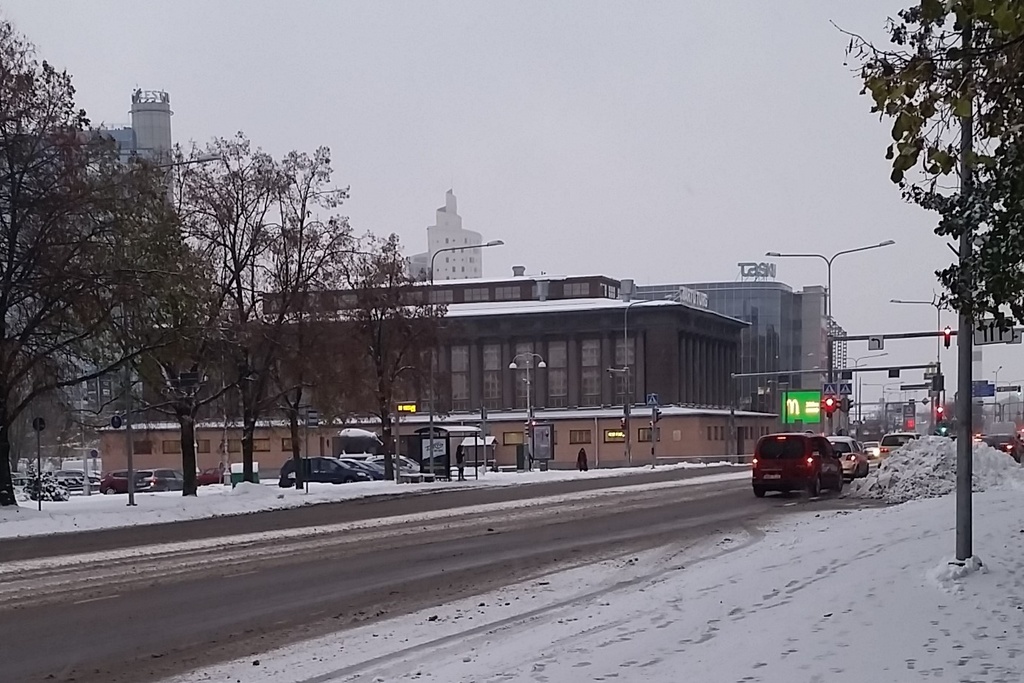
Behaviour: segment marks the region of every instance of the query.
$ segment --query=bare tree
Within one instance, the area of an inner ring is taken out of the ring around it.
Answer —
[[[429,370],[429,353],[436,347],[441,321],[447,309],[426,300],[427,291],[409,276],[397,236],[393,234],[382,240],[367,235],[363,250],[352,255],[345,273],[347,287],[353,300],[344,310],[354,339],[364,355],[368,372],[364,373],[366,394],[373,397],[373,409],[381,425],[381,437],[385,445],[385,476],[390,479],[394,477],[393,444],[393,412],[396,401],[412,393]]]
[[[9,23],[0,21],[0,505],[15,505],[10,468],[11,429],[35,401],[46,394],[109,372],[141,352],[137,342],[160,343],[152,330],[143,336],[137,324],[166,331],[151,307],[177,280],[176,261],[183,245],[165,198],[164,175],[143,163],[121,164],[112,142],[90,131],[86,114],[75,106],[70,76],[37,59],[33,47],[23,40]]]

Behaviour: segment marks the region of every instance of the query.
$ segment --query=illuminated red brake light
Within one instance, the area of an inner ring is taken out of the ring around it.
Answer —
[[[754,457],[752,460],[752,464],[755,466],[757,466],[759,462],[758,458]]]
[[[808,465],[812,465],[814,462],[814,458],[812,457],[808,457],[806,460],[806,461]]]

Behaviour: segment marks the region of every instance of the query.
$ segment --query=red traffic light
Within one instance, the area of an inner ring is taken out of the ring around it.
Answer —
[[[950,326],[946,326],[942,331],[944,343],[944,347],[949,348],[951,344],[951,340],[952,332]]]
[[[838,402],[834,396],[828,396],[823,398],[821,402],[821,409],[828,415],[832,415],[838,407]]]

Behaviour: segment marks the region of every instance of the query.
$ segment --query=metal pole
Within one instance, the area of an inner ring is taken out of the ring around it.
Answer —
[[[90,472],[89,467],[89,453],[86,449],[86,434],[84,420],[85,401],[83,401],[83,409],[80,417],[84,418],[80,422],[81,446],[84,478],[83,487],[83,492],[85,496],[91,496],[91,488],[89,476]]]
[[[972,445],[972,341],[974,322],[970,310],[961,308],[957,333],[958,359],[956,411],[958,420],[957,431],[956,533],[956,560],[964,561],[972,556]],[[973,104],[968,95],[968,114],[961,119],[960,160],[960,193],[965,196],[971,193],[973,181],[970,157],[973,153],[973,129],[974,119]],[[972,244],[975,226],[967,224],[960,237],[958,254],[959,258],[961,297],[968,297],[973,289],[973,275],[971,271]],[[965,93],[971,93],[971,67],[970,52],[972,41],[972,26],[969,21],[962,30],[962,52],[961,62],[964,74],[963,87]]]
[[[624,371],[623,375],[624,379],[623,401],[624,421],[624,446],[627,463],[627,466],[631,466],[631,445],[630,430],[631,412],[629,407],[632,402],[630,391],[630,375],[631,369],[628,360],[627,350],[628,342],[628,314],[631,307],[636,302],[632,302],[626,305],[624,313],[623,340],[623,365]]]
[[[529,356],[526,368],[527,400],[527,418],[528,456],[527,460],[528,470],[532,471],[534,452],[533,408],[532,399],[531,367],[533,362],[533,358]]]
[[[36,473],[36,477],[37,485],[36,490],[38,509],[41,513],[42,507],[42,500],[43,496],[42,479],[41,456],[41,430],[36,429],[37,452]]]
[[[827,259],[826,319],[827,331],[827,365],[828,371],[827,376],[829,384],[834,382],[834,342],[832,338],[833,329],[832,318],[832,259]],[[834,434],[834,414],[830,413],[827,417],[827,434],[830,435]]]
[[[308,428],[309,418],[309,411],[307,407],[304,415],[303,438],[303,452],[304,458],[302,459],[303,473],[311,472],[311,469],[308,464],[309,460]],[[304,493],[308,495],[309,489],[309,476],[303,476],[304,488]]]
[[[481,407],[481,437],[483,441],[483,467],[486,474],[488,452],[487,445],[488,428],[487,421],[487,412],[486,407]],[[475,469],[477,473],[475,479],[479,479],[479,456],[477,460]],[[477,449],[477,457],[479,454],[479,449]]]
[[[128,479],[127,483],[128,497],[128,506],[136,506],[135,495],[134,448],[132,422],[132,384],[130,367],[125,367],[126,386],[125,411],[125,429],[127,445],[127,461]]]

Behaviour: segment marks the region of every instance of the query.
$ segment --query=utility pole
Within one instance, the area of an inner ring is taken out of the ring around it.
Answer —
[[[956,409],[957,421],[956,539],[956,559],[963,562],[973,556],[972,525],[972,410],[972,347],[974,326],[971,305],[961,305],[957,334],[958,358]],[[963,93],[968,103],[968,112],[961,120],[960,157],[960,194],[967,199],[973,191],[973,174],[971,164],[973,144],[974,110],[972,96],[972,61],[970,55],[972,44],[972,25],[969,19],[961,33],[961,55]],[[973,301],[974,276],[971,264],[973,247],[974,225],[965,225],[959,240],[960,293],[962,301]]]

